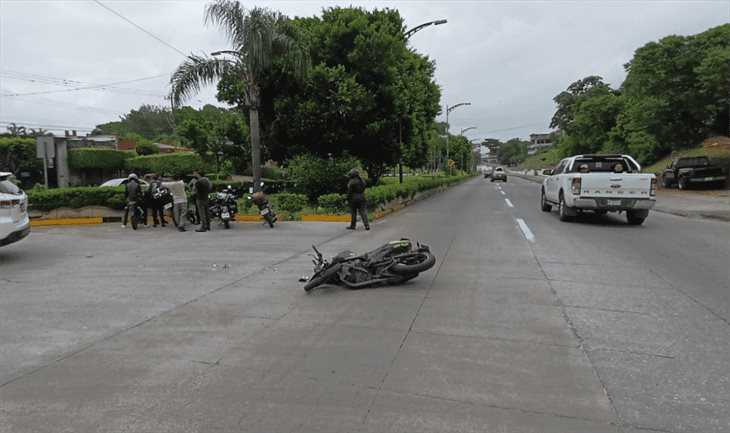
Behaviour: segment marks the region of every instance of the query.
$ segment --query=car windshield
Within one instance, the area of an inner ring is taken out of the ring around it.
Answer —
[[[677,166],[678,168],[689,167],[698,167],[710,165],[709,164],[708,158],[702,157],[697,157],[695,158],[683,158],[678,161]]]
[[[21,194],[21,189],[9,180],[7,179],[3,179],[5,180],[0,180],[0,193],[10,194],[17,195]]]

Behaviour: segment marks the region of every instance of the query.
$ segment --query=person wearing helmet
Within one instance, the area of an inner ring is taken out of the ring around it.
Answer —
[[[124,212],[122,228],[125,228],[128,220],[129,211],[132,206],[130,206],[130,203],[135,202],[139,202],[142,198],[142,193],[141,184],[136,174],[131,172],[128,177],[123,183],[125,186],[125,197],[127,204]]]
[[[356,230],[357,214],[359,212],[366,230],[370,230],[367,213],[367,207],[365,193],[365,182],[360,176],[359,170],[357,168],[353,168],[346,174],[349,178],[347,195],[346,199],[350,206],[351,212],[351,224],[346,228],[350,230]]]

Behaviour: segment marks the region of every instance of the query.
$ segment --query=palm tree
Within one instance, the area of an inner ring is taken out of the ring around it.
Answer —
[[[308,51],[296,35],[289,19],[280,13],[257,7],[246,11],[237,0],[218,0],[206,7],[205,22],[216,24],[226,33],[233,49],[212,53],[212,57],[191,54],[177,69],[171,79],[171,97],[173,104],[179,106],[184,99],[199,91],[201,84],[210,84],[229,74],[236,74],[242,78],[243,92],[241,105],[249,110],[252,166],[254,191],[259,191],[261,182],[259,110],[261,103],[261,91],[259,79],[277,57],[288,57],[295,76],[302,77],[307,73],[309,65]],[[227,58],[215,57],[225,53]]]
[[[14,122],[10,122],[6,128],[9,134],[13,136],[25,136],[26,134],[26,128],[23,126],[19,126]]]
[[[30,131],[30,135],[37,137],[37,136],[52,135],[49,131],[41,127],[42,128],[35,129],[31,128]]]

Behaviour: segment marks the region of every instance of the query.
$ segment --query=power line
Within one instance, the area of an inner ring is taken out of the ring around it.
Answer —
[[[169,74],[165,74],[148,77],[144,77],[117,83],[105,84],[98,84],[68,79],[29,73],[6,70],[0,69],[0,75],[7,78],[45,84],[55,85],[68,87],[73,86],[81,86],[74,89],[70,89],[58,91],[48,91],[57,93],[78,90],[95,89],[107,91],[114,91],[120,93],[160,96],[147,90],[123,87],[117,87],[116,84],[123,84],[165,77],[169,77]],[[4,96],[20,96],[27,95],[30,93],[9,94]],[[35,94],[39,92],[31,92]]]
[[[185,53],[169,44],[155,35],[141,27],[127,18],[102,3],[98,0],[94,0],[95,2],[111,12],[134,26],[145,33],[152,37],[166,46],[172,49],[185,57],[189,56]]]
[[[2,97],[28,96],[44,94],[61,93],[82,90],[92,90],[109,91],[121,93],[149,96],[155,96],[163,98],[168,97],[165,95],[152,93],[150,92],[141,92],[137,91],[129,93],[129,91],[125,92],[122,88],[115,88],[114,86],[118,84],[124,84],[146,80],[170,75],[166,74],[156,76],[124,81],[106,84],[94,85],[78,87],[69,89],[46,91],[33,92],[9,94],[3,94]]]

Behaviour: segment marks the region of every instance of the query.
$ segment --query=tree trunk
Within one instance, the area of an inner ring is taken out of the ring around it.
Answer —
[[[261,166],[260,159],[261,157],[259,119],[259,113],[257,109],[249,108],[250,126],[251,152],[253,180],[253,186],[254,192],[261,191]]]

